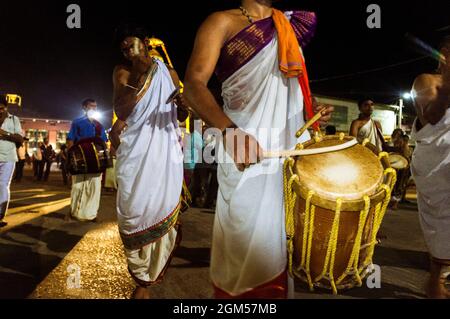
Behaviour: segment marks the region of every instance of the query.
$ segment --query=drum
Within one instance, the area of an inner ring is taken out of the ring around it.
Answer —
[[[409,164],[409,160],[402,155],[397,153],[389,153],[389,160],[391,167],[392,167],[397,170],[408,168]]]
[[[289,259],[289,268],[292,274],[308,284],[311,291],[316,287],[331,289],[335,295],[339,289],[346,289],[362,285],[362,279],[368,274],[377,241],[376,237],[388,205],[392,188],[395,183],[396,173],[390,166],[387,153],[378,153],[378,149],[366,140],[361,144],[349,144],[353,146],[341,150],[318,154],[289,158],[285,161],[284,176],[286,212],[286,225]],[[297,147],[306,151],[317,149],[319,153],[325,148],[339,148],[339,145],[347,144],[354,138],[342,135],[336,136],[317,137]]]
[[[108,168],[113,167],[113,162],[106,144],[103,140],[97,137],[89,138],[83,139],[74,144],[68,151],[69,172],[73,175],[103,173]]]

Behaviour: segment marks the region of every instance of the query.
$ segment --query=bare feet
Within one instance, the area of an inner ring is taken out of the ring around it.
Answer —
[[[134,291],[132,297],[132,299],[150,299],[151,297],[149,289],[146,287],[142,287],[138,286]]]

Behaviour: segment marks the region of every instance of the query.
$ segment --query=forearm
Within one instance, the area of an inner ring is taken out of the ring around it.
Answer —
[[[226,128],[232,126],[234,123],[230,119],[223,111],[216,101],[214,97],[207,87],[207,86],[200,82],[196,81],[187,81],[185,84],[185,96],[188,101],[191,108],[195,110],[198,115],[205,121],[208,126],[217,128],[222,131]]]
[[[23,143],[23,138],[21,135],[17,134],[7,134],[9,133],[3,130],[0,130],[0,139],[14,143],[21,144]]]
[[[114,149],[118,149],[118,148],[120,145],[120,135],[116,132],[110,132],[109,136],[111,143],[111,144]]]
[[[125,127],[126,127],[126,123],[124,121],[118,120],[117,120],[111,130],[109,134],[109,136],[111,143],[112,146],[116,151],[120,145],[120,135]]]
[[[132,112],[137,103],[137,90],[135,90],[131,88],[126,88],[121,96],[115,99],[114,104],[114,110],[117,116],[120,120],[125,121]]]
[[[137,95],[143,84],[142,81],[143,76],[145,75],[151,66],[151,62],[147,63],[141,62],[143,63],[138,63],[132,67],[128,77],[119,82],[119,85],[114,84],[114,102],[113,100],[114,107],[117,117],[123,121],[125,121],[132,112],[138,101],[138,97]]]

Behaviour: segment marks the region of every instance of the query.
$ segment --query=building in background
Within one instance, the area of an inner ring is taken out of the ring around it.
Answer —
[[[347,99],[331,97],[319,95],[315,95],[317,102],[333,106],[335,110],[329,124],[335,126],[338,132],[346,132],[348,135],[352,121],[358,118],[359,112],[357,101]],[[373,118],[377,120],[381,123],[383,130],[383,135],[390,136],[395,128],[397,128],[399,108],[399,106],[375,103],[374,108]],[[402,128],[408,132],[411,130],[412,120],[415,118],[406,114],[403,117],[403,123]]]
[[[20,118],[22,129],[25,137],[29,139],[27,143],[29,152],[32,152],[37,146],[39,142],[43,142],[45,138],[49,138],[49,143],[52,145],[54,150],[58,153],[60,149],[61,145],[66,144],[66,140],[71,126],[71,121],[67,120],[48,119],[30,118]]]

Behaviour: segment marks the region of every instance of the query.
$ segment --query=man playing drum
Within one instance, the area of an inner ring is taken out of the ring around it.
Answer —
[[[374,108],[374,102],[368,98],[364,98],[358,102],[358,105],[360,112],[359,118],[353,121],[351,125],[350,131],[350,135],[356,137],[361,144],[366,138],[371,143],[377,147],[379,151],[383,150],[384,141],[382,135],[382,128],[381,123],[377,121],[372,119],[372,116]]]
[[[211,277],[217,298],[287,298],[288,286],[285,222],[283,195],[283,174],[282,161],[275,159],[262,159],[262,150],[293,150],[299,141],[309,140],[307,133],[297,139],[296,132],[304,123],[303,93],[299,83],[299,77],[307,75],[300,47],[305,45],[312,37],[316,22],[315,13],[298,11],[284,13],[272,8],[272,0],[243,0],[241,8],[214,13],[208,17],[198,31],[186,76],[186,97],[199,116],[211,127],[215,127],[226,135],[226,141],[219,146],[219,158],[226,158],[225,162],[220,160],[217,170],[219,185],[212,246]],[[214,71],[222,83],[223,111],[206,85]],[[323,111],[325,121],[329,120],[332,108]],[[312,114],[311,97],[307,96],[304,102],[309,103]],[[234,139],[244,141],[234,148]]]
[[[428,296],[434,298],[450,298],[450,290],[445,285],[450,275],[450,142],[450,37],[448,36],[444,39],[441,49],[442,58],[437,74],[423,74],[417,77],[413,85],[413,96],[418,117],[413,127],[413,135],[417,143],[412,158],[411,171],[416,183],[421,224],[431,257],[430,279],[428,289]]]
[[[100,202],[101,192],[101,173],[89,174],[72,175],[71,203],[71,217],[81,221],[96,221],[98,211]],[[94,119],[97,106],[96,100],[91,99],[87,99],[81,104],[86,115],[73,121],[67,139],[68,150],[76,143],[83,139],[97,137],[101,138],[105,142],[108,140],[104,128],[98,121]]]
[[[118,118],[111,131],[110,136],[117,155],[116,167],[118,188],[117,199],[117,212],[119,228],[127,259],[129,271],[138,286],[133,297],[137,299],[150,299],[149,286],[161,281],[169,264],[174,251],[181,238],[181,231],[177,222],[180,208],[180,195],[182,191],[183,171],[183,157],[180,141],[181,137],[177,121],[177,106],[167,99],[179,84],[178,76],[174,70],[169,70],[164,63],[157,59],[150,58],[144,43],[144,33],[138,30],[124,27],[120,32],[119,38],[121,51],[126,59],[123,64],[116,66],[113,76],[114,92],[114,108]],[[183,98],[179,97],[175,101],[181,106]]]

